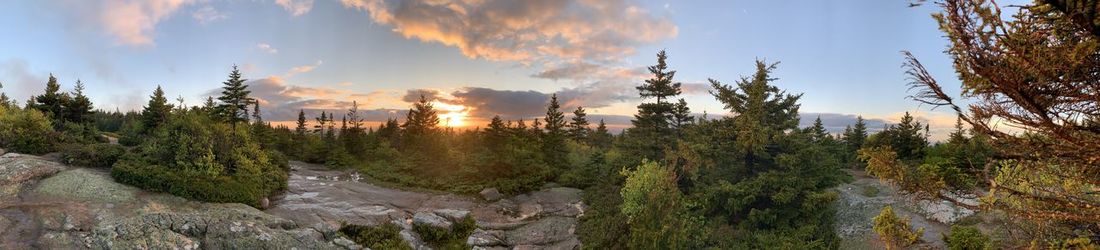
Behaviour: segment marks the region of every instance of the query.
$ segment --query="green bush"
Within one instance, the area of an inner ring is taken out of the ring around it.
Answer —
[[[902,249],[918,242],[924,231],[924,227],[914,231],[911,228],[909,218],[900,218],[895,215],[891,206],[886,206],[879,215],[873,219],[873,230],[878,234],[880,238],[886,245],[886,249]]]
[[[983,234],[975,227],[953,225],[950,230],[950,233],[943,235],[943,239],[950,250],[978,250],[993,249],[991,242],[989,237]]]
[[[0,146],[4,147],[14,152],[30,154],[42,154],[47,153],[53,150],[53,145],[51,142],[55,136],[50,120],[42,113],[36,110],[28,109],[9,108],[0,106]]]
[[[472,216],[467,216],[459,223],[455,223],[449,230],[425,225],[414,224],[413,230],[428,244],[437,249],[469,249],[470,247],[466,245],[466,240],[476,228],[476,222]]]
[[[374,227],[350,224],[344,224],[339,230],[339,232],[361,246],[373,249],[402,250],[413,250],[400,235],[401,227],[391,223],[387,223],[382,225]]]
[[[102,168],[108,168],[114,165],[127,150],[122,146],[103,143],[98,144],[67,144],[60,147],[61,159],[64,163],[76,166]]]
[[[205,173],[187,170],[181,171],[130,159],[123,159],[114,165],[111,172],[112,176],[116,181],[148,190],[168,193],[185,198],[202,201],[230,203],[241,203],[256,207],[260,207],[260,200],[268,195],[263,188],[263,181],[255,176],[212,176]]]

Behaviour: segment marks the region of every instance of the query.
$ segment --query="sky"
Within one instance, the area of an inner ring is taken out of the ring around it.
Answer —
[[[593,119],[604,119],[615,128],[625,127],[641,101],[634,87],[649,76],[644,67],[654,64],[656,51],[667,50],[669,67],[677,72],[675,80],[684,84],[684,97],[693,112],[715,117],[729,114],[708,92],[710,78],[729,84],[753,72],[755,59],[779,63],[773,84],[792,93],[803,93],[800,106],[804,125],[820,116],[832,132],[841,130],[859,115],[869,119],[872,129],[896,121],[907,110],[932,126],[934,138],[945,136],[955,120],[950,110],[930,110],[909,99],[900,50],[912,51],[951,93],[957,94],[959,83],[944,50],[947,44],[930,14],[939,10],[932,4],[913,8],[904,0],[771,1],[527,0],[227,0],[60,0],[52,1],[4,1],[0,7],[0,81],[3,91],[21,101],[41,92],[51,72],[68,91],[79,78],[98,109],[140,110],[157,85],[187,105],[198,105],[217,91],[235,65],[243,72],[268,121],[292,121],[300,108],[312,117],[324,110],[347,110],[354,101],[372,122],[401,116],[420,95],[432,98],[451,127],[479,126],[496,114],[508,119],[531,119],[543,115],[550,94],[557,94],[568,111],[583,105]]]

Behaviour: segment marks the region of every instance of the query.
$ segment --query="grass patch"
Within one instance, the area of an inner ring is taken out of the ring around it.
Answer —
[[[466,243],[467,239],[476,228],[476,222],[472,216],[466,216],[461,222],[453,224],[451,230],[424,225],[413,224],[413,229],[426,243],[436,249],[471,249]]]
[[[373,227],[353,224],[344,224],[339,230],[339,232],[361,246],[373,249],[413,250],[400,235],[401,227],[391,223],[386,223],[382,225]]]
[[[875,197],[879,195],[880,191],[877,187],[870,186],[866,186],[862,188],[862,194],[867,197]]]

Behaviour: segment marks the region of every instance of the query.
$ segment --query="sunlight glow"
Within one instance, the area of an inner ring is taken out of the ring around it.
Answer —
[[[467,119],[469,115],[469,107],[444,103],[436,101],[433,101],[432,105],[439,110],[439,116],[441,124],[446,127],[462,127],[467,125]]]

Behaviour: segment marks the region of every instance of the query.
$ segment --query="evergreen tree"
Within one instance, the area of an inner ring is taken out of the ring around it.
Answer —
[[[857,116],[857,120],[855,125],[846,130],[844,134],[844,140],[848,147],[850,152],[854,152],[862,147],[866,140],[868,135],[866,125],[864,120],[861,116]]]
[[[256,124],[264,124],[262,117],[260,113],[260,107],[259,102],[253,102],[253,112],[252,116],[253,118],[253,122]]]
[[[509,133],[509,129],[499,115],[492,118],[487,128],[484,130],[485,138],[488,148],[493,149],[497,151],[501,148],[507,139]]]
[[[351,125],[353,129],[360,130],[362,129],[363,119],[359,116],[358,105],[357,101],[353,100],[353,103],[347,114],[348,121]]]
[[[572,121],[569,125],[569,133],[571,137],[575,140],[579,142],[585,141],[588,136],[590,130],[588,127],[589,123],[586,118],[586,113],[583,107],[578,106],[576,110],[573,113]]]
[[[961,118],[957,118],[955,126],[955,130],[950,134],[948,139],[948,143],[959,145],[966,144],[968,140],[965,133],[966,133],[963,126]]]
[[[408,111],[405,123],[400,126],[404,129],[406,134],[413,136],[420,136],[436,132],[440,120],[437,113],[432,103],[422,94],[418,102],[414,103],[414,107]]]
[[[7,107],[14,106],[14,101],[9,98],[6,94],[1,91],[0,92],[0,106]],[[1,84],[0,82],[0,90],[2,90],[3,86],[2,82]]]
[[[158,127],[166,123],[173,107],[169,104],[164,92],[160,86],[158,86],[151,97],[148,103],[144,108],[141,115],[146,128],[150,129]]]
[[[299,136],[303,136],[307,132],[306,123],[306,118],[303,109],[300,109],[296,125],[297,125],[295,131]]]
[[[593,133],[591,137],[592,145],[602,148],[608,148],[611,146],[611,142],[612,136],[607,128],[605,121],[602,118],[599,122],[597,127]]]
[[[222,118],[229,122],[235,128],[237,122],[248,122],[248,107],[253,101],[249,96],[251,91],[247,90],[248,86],[243,83],[248,79],[243,79],[238,67],[234,65],[229,77],[223,84],[222,96],[217,98],[221,103],[218,108],[222,115]]]
[[[65,103],[65,110],[66,120],[70,122],[81,123],[89,122],[91,118],[90,117],[92,113],[92,103],[88,97],[84,93],[84,84],[79,80],[77,80],[72,96],[71,100]]]
[[[545,158],[550,165],[561,171],[567,166],[566,155],[569,154],[565,144],[566,136],[566,132],[564,129],[566,125],[563,113],[559,110],[560,106],[556,94],[551,95],[550,103],[547,108],[546,117],[544,117],[546,133],[542,138],[543,151]]]
[[[831,138],[827,131],[824,127],[820,115],[815,120],[813,124],[809,129],[809,133],[814,141],[820,142]]]
[[[313,133],[324,135],[326,129],[326,124],[328,123],[329,119],[325,111],[322,111],[320,117],[316,117],[315,120],[318,124],[314,125]]]
[[[30,99],[33,100],[33,105],[30,106],[44,113],[48,116],[55,120],[62,120],[64,116],[64,105],[68,98],[68,96],[64,93],[60,93],[60,86],[55,77],[50,73],[45,91],[42,95],[36,96]]]
[[[638,112],[632,122],[635,127],[629,130],[631,137],[638,140],[631,145],[638,150],[642,157],[650,159],[662,159],[664,147],[673,144],[679,135],[678,128],[684,125],[685,121],[690,122],[690,112],[682,99],[677,103],[670,102],[673,98],[681,94],[681,83],[673,82],[676,71],[668,69],[666,52],[662,50],[657,55],[657,64],[648,67],[649,72],[653,74],[653,78],[646,80],[644,84],[636,87],[642,100],[654,99],[653,103],[643,103],[638,106]]]
[[[751,169],[756,162],[758,157],[771,157],[764,148],[774,142],[776,137],[782,135],[785,131],[796,128],[798,123],[798,106],[797,102],[801,95],[789,95],[768,83],[777,79],[770,76],[770,72],[775,69],[777,64],[769,65],[762,61],[756,60],[756,73],[751,77],[745,77],[739,80],[736,87],[725,85],[714,79],[709,80],[714,90],[713,95],[733,113],[738,115],[733,118],[733,123],[737,125],[737,131],[732,132],[736,139],[737,150],[744,154],[745,165]]]

